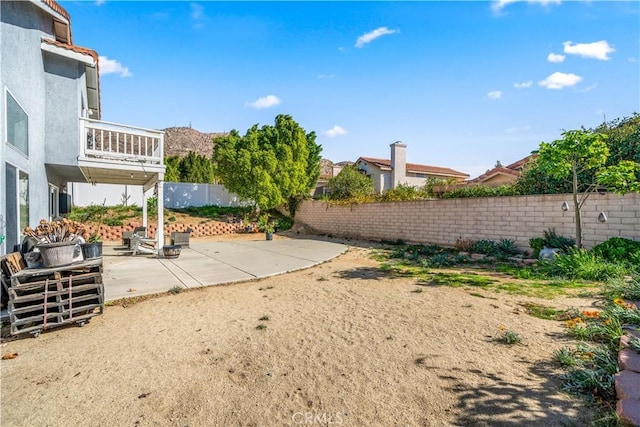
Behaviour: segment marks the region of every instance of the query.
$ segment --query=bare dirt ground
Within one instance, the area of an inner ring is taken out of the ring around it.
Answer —
[[[561,322],[537,319],[522,312],[519,302],[536,301],[559,308],[589,305],[588,299],[560,298],[552,302],[494,293],[489,299],[471,295],[465,288],[421,287],[423,292],[414,294],[417,279],[394,277],[380,270],[367,249],[353,245],[345,255],[313,268],[257,281],[194,290],[151,299],[126,306],[109,306],[86,326],[55,329],[36,338],[14,340],[2,343],[2,354],[19,353],[15,359],[1,361],[1,426],[284,426],[442,426],[447,425],[498,426],[522,426],[585,425],[590,415],[581,401],[561,393],[552,360],[554,350],[569,344],[563,337]],[[504,327],[522,335],[523,344],[510,346],[494,341]]]

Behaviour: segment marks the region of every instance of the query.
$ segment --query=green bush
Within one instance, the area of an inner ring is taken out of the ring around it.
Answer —
[[[511,256],[516,254],[519,252],[514,240],[503,238],[496,242],[495,241],[495,246],[498,253],[507,256]]]
[[[627,269],[623,266],[619,264],[609,262],[598,255],[583,249],[571,248],[566,253],[554,257],[548,264],[551,266],[551,270],[558,275],[568,278],[584,280],[603,281],[612,278],[618,278],[623,276],[627,273]]]
[[[635,241],[628,239],[618,237],[614,237],[596,246],[592,250],[592,252],[611,262],[628,263],[635,266],[640,265],[640,241]]]
[[[540,251],[544,248],[546,242],[544,238],[538,237],[536,238],[531,238],[529,241],[530,246],[533,250],[533,257],[538,259]]]
[[[489,255],[494,255],[498,252],[497,247],[495,242],[488,240],[477,240],[470,250],[474,253]]]
[[[555,231],[555,229],[549,229],[543,233],[544,237],[544,246],[552,248],[557,248],[564,252],[571,248],[575,247],[575,240],[572,238],[559,235]]]
[[[277,220],[276,227],[278,231],[285,231],[290,229],[293,227],[294,221],[291,217],[283,217]]]
[[[386,202],[407,201],[422,200],[428,198],[427,194],[424,190],[410,185],[400,184],[396,188],[388,190],[379,196],[379,201]]]
[[[518,195],[518,193],[512,184],[506,184],[498,187],[489,187],[480,185],[472,186],[465,186],[443,194],[441,197],[446,199],[451,198],[465,198],[509,196]]]

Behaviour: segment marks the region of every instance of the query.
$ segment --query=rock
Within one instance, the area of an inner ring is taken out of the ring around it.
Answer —
[[[631,399],[640,400],[640,387],[638,386],[640,383],[640,373],[635,372],[628,370],[624,370],[615,374],[615,387],[618,399]]]
[[[616,411],[621,421],[624,425],[626,423],[635,426],[640,426],[640,400],[636,399],[622,399],[617,402]]]
[[[619,351],[618,358],[620,370],[629,370],[640,374],[640,354],[630,348],[626,348]],[[636,384],[639,389],[640,387],[640,380]]]

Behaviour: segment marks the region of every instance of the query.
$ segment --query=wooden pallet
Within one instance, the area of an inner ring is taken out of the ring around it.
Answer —
[[[102,279],[101,262],[83,263],[62,268],[24,270],[11,277],[11,286],[8,291],[9,295],[8,309],[11,323],[11,334],[15,335],[27,333],[37,336],[44,330],[77,322],[81,327],[93,317],[103,313],[104,301],[104,287]]]

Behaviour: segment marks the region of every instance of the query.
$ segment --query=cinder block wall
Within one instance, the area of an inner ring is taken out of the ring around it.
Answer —
[[[520,249],[529,250],[529,238],[542,236],[544,230],[554,227],[558,234],[575,237],[574,217],[571,194],[483,198],[447,199],[411,202],[377,203],[343,206],[333,205],[319,201],[304,201],[296,212],[294,230],[302,230],[314,233],[379,241],[400,239],[406,242],[429,243],[452,246],[458,238],[484,239],[495,240],[506,238],[514,240]],[[640,240],[640,194],[634,193],[623,196],[591,194],[582,208],[583,244],[587,249],[614,236]],[[608,219],[605,223],[598,222],[599,212],[604,212]],[[561,206],[564,200],[569,204],[569,211],[562,211]]]

